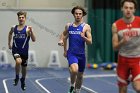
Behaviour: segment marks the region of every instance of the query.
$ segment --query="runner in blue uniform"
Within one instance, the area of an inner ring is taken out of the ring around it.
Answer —
[[[77,6],[73,8],[71,12],[73,15],[75,19],[76,20],[72,23],[67,23],[67,24],[63,33],[61,34],[59,43],[57,44],[64,47],[64,56],[67,57],[68,63],[69,64],[70,78],[71,82],[69,91],[67,92],[70,93],[80,93],[81,85],[82,87],[83,77],[84,71],[86,63],[85,50],[85,41],[88,44],[92,44],[92,42],[91,29],[89,25],[84,22],[83,23],[83,18],[86,14],[86,12],[82,7],[78,6]],[[69,37],[69,47],[67,51],[67,40]]]
[[[26,12],[22,11],[20,11],[17,13],[19,24],[12,27],[9,33],[8,38],[8,43],[9,49],[12,49],[12,53],[16,63],[15,66],[15,73],[16,75],[14,81],[14,83],[15,87],[18,83],[19,79],[20,68],[21,70],[22,76],[20,79],[21,83],[21,86],[22,90],[25,90],[26,87],[25,86],[26,71],[27,65],[28,56],[29,44],[30,36],[33,42],[35,41],[35,35],[34,35],[32,27],[30,26],[25,25],[26,17]],[[12,39],[12,35],[14,34],[13,39],[13,44],[11,44]],[[20,67],[21,64],[21,68]]]

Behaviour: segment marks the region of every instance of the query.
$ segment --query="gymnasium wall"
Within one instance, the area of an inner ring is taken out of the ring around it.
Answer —
[[[47,9],[48,8],[42,8],[38,6],[40,8],[35,8],[35,4],[31,4],[31,5],[30,9],[28,4],[36,0],[23,0],[25,1],[21,6],[21,2],[17,2],[16,0],[11,0],[13,6],[9,6],[8,3],[3,4],[1,0],[0,3],[0,7],[1,5],[0,14],[0,21],[1,19],[0,26],[0,50],[6,50],[8,55],[8,61],[14,65],[14,61],[12,56],[9,52],[7,43],[8,39],[8,33],[10,30],[11,26],[18,24],[17,16],[16,13],[20,10],[17,6],[19,7],[20,4],[21,10],[23,7],[24,6],[28,6],[22,10],[24,10],[27,11],[27,18],[26,23],[27,25],[31,25],[33,27],[35,35],[36,35],[36,42],[31,42],[30,40],[30,50],[35,50],[36,54],[37,62],[40,68],[41,67],[47,67],[49,61],[50,53],[53,50],[57,50],[59,54],[60,63],[62,67],[67,67],[67,62],[66,58],[63,57],[63,48],[57,45],[58,42],[60,33],[64,30],[64,26],[69,22],[73,22],[74,21],[73,16],[70,12],[73,5],[67,5],[68,7],[66,10],[65,6],[62,7],[56,6],[60,8],[52,7],[52,6]],[[80,0],[67,0],[70,3],[70,1],[78,1]],[[50,3],[52,3],[59,0],[51,0],[53,2]],[[9,0],[5,0],[6,2],[11,1]],[[46,0],[41,0],[39,1],[46,2],[44,1]],[[47,0],[45,1],[47,2],[51,1],[49,0]],[[62,0],[62,1],[66,1],[66,0]],[[81,0],[80,1],[84,1],[85,0]],[[36,2],[36,4],[38,3],[40,2]],[[85,20],[86,22],[86,18],[85,16]],[[81,4],[82,6],[84,5],[82,4]],[[4,0],[3,1],[4,3]],[[2,6],[3,5],[5,6]],[[16,8],[15,6],[16,5]],[[42,5],[44,7],[45,5],[44,6]]]
[[[58,8],[56,9],[60,8],[65,9],[63,8],[67,9],[65,8],[71,8],[71,7],[76,5],[85,6],[85,2],[87,2],[87,0],[0,0],[0,8],[4,8],[3,9],[8,6],[9,6],[13,8],[19,8],[17,9],[21,8],[24,9],[22,8],[27,9],[51,9]]]

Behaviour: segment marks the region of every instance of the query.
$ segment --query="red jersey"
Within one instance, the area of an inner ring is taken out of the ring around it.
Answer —
[[[137,16],[136,15],[133,21],[134,22],[129,23],[125,23],[123,19],[122,18],[118,20],[115,22],[117,29],[118,36],[119,38],[119,42],[123,37],[128,36],[130,37],[130,40],[126,43],[120,47],[119,52],[119,53],[121,56],[130,57],[140,57],[140,17]]]

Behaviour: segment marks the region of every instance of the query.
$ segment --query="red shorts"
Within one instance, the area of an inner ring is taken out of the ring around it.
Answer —
[[[128,85],[128,81],[130,74],[132,77],[131,76],[131,81],[133,81],[140,80],[140,57],[135,58],[131,58],[125,57],[119,55],[118,58],[117,74],[118,76],[118,85],[120,86],[124,85]]]

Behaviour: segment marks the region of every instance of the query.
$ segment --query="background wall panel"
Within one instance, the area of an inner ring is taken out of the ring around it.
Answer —
[[[20,3],[20,8],[35,8],[33,9],[40,8],[71,8],[72,6],[79,5],[84,6],[84,0],[21,0]]]

